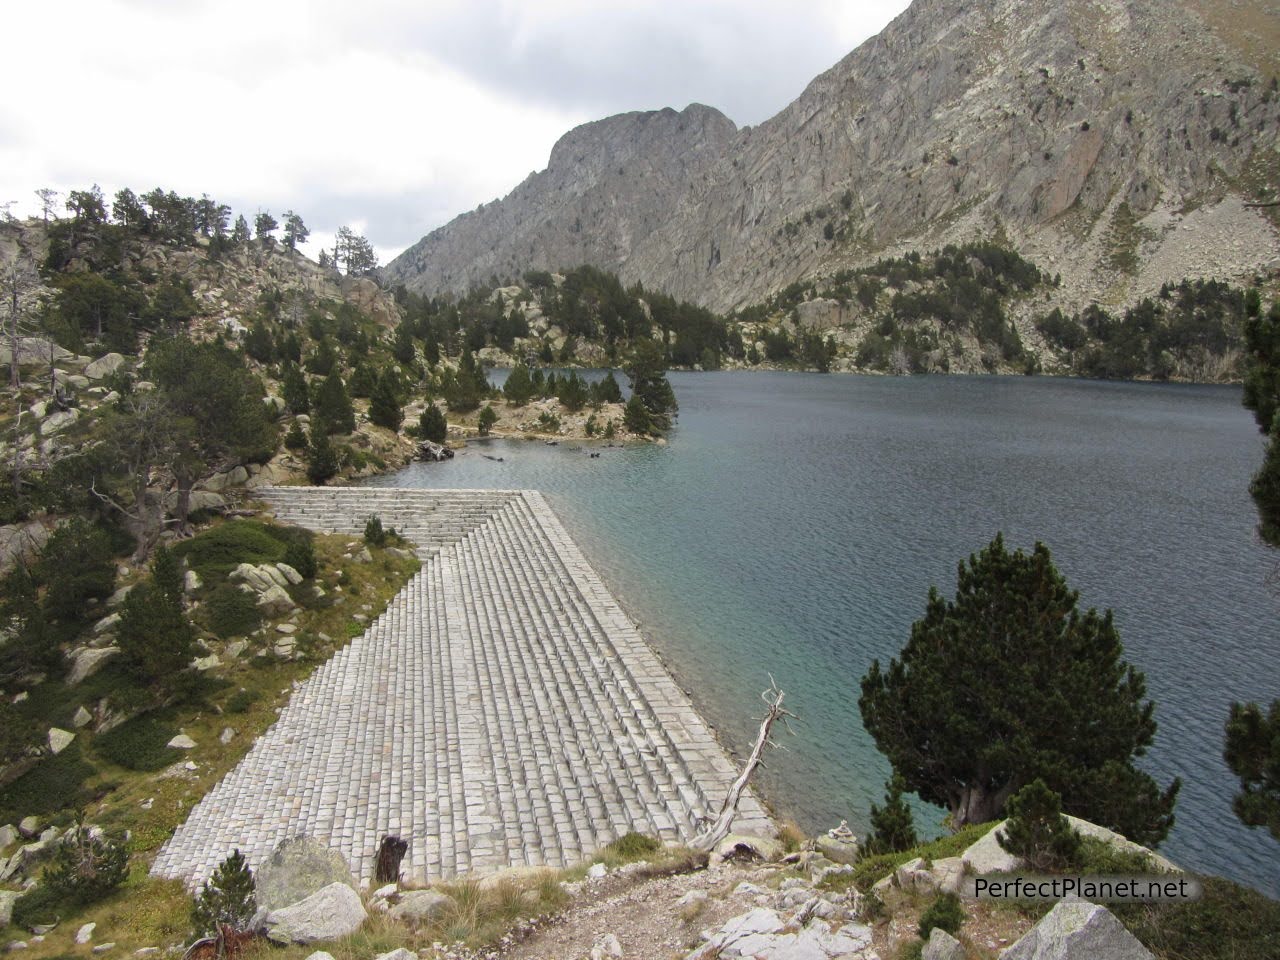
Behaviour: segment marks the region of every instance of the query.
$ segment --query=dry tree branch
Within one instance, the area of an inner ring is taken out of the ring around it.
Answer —
[[[695,850],[710,851],[728,834],[744,791],[752,774],[762,764],[764,749],[769,746],[779,747],[771,738],[772,726],[780,720],[791,734],[789,720],[795,716],[782,707],[785,693],[778,688],[774,679],[770,675],[770,687],[760,694],[768,709],[762,720],[754,747],[741,772],[731,786],[719,813],[709,826],[697,835],[688,845]]]

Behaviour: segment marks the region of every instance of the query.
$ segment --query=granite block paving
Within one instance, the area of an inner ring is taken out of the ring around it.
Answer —
[[[298,687],[277,721],[238,764],[197,804],[156,858],[151,873],[200,885],[236,847],[256,866],[284,838],[305,833],[340,849],[361,881],[370,880],[377,844],[390,833],[410,842],[401,870],[407,881],[421,883],[519,866],[570,866],[630,830],[686,842],[720,807],[737,768],[581,553],[539,492],[528,491],[281,487],[258,491],[279,519],[320,531],[360,535],[373,514],[415,544],[424,566],[370,626]],[[736,832],[772,833],[772,823],[756,798],[748,793],[739,809]]]

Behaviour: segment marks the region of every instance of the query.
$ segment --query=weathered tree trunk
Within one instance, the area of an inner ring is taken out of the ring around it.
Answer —
[[[1015,786],[1012,782],[992,791],[980,785],[970,785],[962,790],[951,811],[953,827],[957,829],[965,825],[990,822],[1000,815],[1006,803],[1015,790]]]
[[[711,851],[729,832],[743,793],[754,770],[760,765],[765,747],[773,744],[769,736],[774,723],[791,715],[781,707],[785,694],[772,683],[770,689],[762,692],[761,696],[768,708],[765,716],[762,720],[755,745],[741,773],[731,786],[719,813],[713,822],[688,844],[694,850]]]

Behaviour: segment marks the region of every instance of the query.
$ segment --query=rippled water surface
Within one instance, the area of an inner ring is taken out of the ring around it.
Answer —
[[[685,373],[671,376],[682,410],[670,445],[604,449],[592,460],[583,444],[492,441],[472,445],[450,463],[417,465],[377,481],[383,485],[540,488],[696,702],[733,748],[750,745],[761,689],[773,674],[800,720],[785,752],[771,754],[761,787],[776,807],[813,831],[847,818],[857,830],[881,795],[889,767],[859,723],[857,684],[873,658],[888,659],[900,650],[932,584],[953,594],[957,562],[1002,531],[1012,546],[1043,540],[1084,604],[1113,608],[1129,659],[1145,671],[1160,723],[1156,743],[1144,763],[1162,782],[1179,775],[1184,782],[1174,830],[1163,848],[1173,859],[1280,894],[1280,844],[1238,824],[1231,811],[1232,779],[1220,756],[1224,716],[1230,700],[1280,696],[1280,598],[1266,582],[1280,558],[1257,543],[1247,481],[1261,459],[1261,440],[1236,388],[1104,383],[1036,378],[874,378],[788,374]]]

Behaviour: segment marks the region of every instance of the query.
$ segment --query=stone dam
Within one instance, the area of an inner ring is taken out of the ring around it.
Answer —
[[[278,519],[319,531],[360,535],[372,514],[416,544],[423,567],[371,625],[297,687],[279,718],[238,765],[197,804],[156,858],[151,873],[197,886],[237,847],[255,867],[286,837],[307,834],[340,850],[361,882],[371,879],[378,843],[389,834],[409,841],[401,868],[404,881],[417,884],[515,867],[572,865],[629,830],[686,842],[719,810],[738,769],[563,528],[540,492],[518,491],[282,487],[259,491]],[[740,833],[772,833],[772,822],[748,790],[733,829]]]

